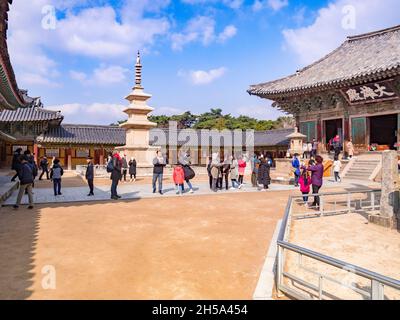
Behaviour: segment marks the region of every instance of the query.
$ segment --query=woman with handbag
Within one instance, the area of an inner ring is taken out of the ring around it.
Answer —
[[[183,168],[185,176],[185,181],[189,188],[189,193],[194,193],[192,184],[191,184],[190,180],[191,180],[195,177],[195,173],[193,169],[190,166],[190,155],[186,152],[184,152],[181,156],[179,160],[179,163]]]

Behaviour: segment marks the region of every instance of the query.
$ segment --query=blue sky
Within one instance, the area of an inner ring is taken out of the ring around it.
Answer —
[[[249,85],[274,79],[288,75],[321,57],[338,46],[347,36],[400,24],[400,2],[396,0],[318,0],[312,1],[284,0],[56,0],[16,0],[11,7],[9,22],[9,45],[11,58],[20,88],[27,88],[32,96],[41,96],[46,107],[62,111],[66,118],[65,122],[75,123],[107,124],[126,118],[122,111],[128,103],[124,100],[134,83],[134,63],[137,50],[142,50],[143,82],[146,91],[154,96],[149,102],[157,114],[181,113],[188,110],[199,113],[218,107],[234,115],[244,114],[262,119],[274,119],[280,115],[271,105],[270,101],[249,96],[246,92]],[[53,20],[52,7],[56,15]]]

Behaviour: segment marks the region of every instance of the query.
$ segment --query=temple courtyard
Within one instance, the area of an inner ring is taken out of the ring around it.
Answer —
[[[72,173],[67,173],[64,182],[63,196],[54,201],[50,181],[37,182],[34,195],[38,203],[32,211],[22,207],[15,212],[10,205],[14,202],[15,192],[0,212],[0,299],[252,299],[278,222],[282,218],[289,194],[299,194],[295,187],[273,184],[269,192],[258,192],[247,185],[240,191],[225,191],[214,194],[207,189],[207,177],[199,176],[195,182],[197,190],[194,195],[176,196],[168,177],[165,181],[166,194],[162,196],[150,192],[149,178],[143,178],[134,183],[122,183],[120,190],[125,200],[115,202],[108,199],[109,179],[97,179],[96,197],[87,202],[87,189],[83,180]],[[368,234],[356,238],[361,240],[352,247],[360,258],[352,263],[367,261],[366,267],[374,268],[373,261],[377,261],[378,271],[383,272],[380,261],[394,269],[398,259],[392,253],[397,252],[400,242],[400,234],[373,227],[372,232],[382,234],[383,243],[395,249],[372,250],[370,241],[363,249],[363,240],[368,239]],[[353,181],[346,181],[339,185],[326,178],[325,192],[371,188],[375,184]],[[350,236],[354,226],[342,221],[338,223],[341,235],[346,234]],[[316,229],[324,230],[324,222],[331,224],[330,220],[321,218]],[[363,228],[364,221],[356,221]],[[297,235],[304,234],[301,227]],[[374,259],[364,259],[372,254]],[[346,252],[351,255],[351,247]],[[296,241],[304,241],[297,237]]]

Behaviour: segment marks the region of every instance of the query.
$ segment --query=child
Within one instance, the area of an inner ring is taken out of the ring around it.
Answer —
[[[175,184],[176,188],[176,194],[183,194],[184,190],[184,188],[185,174],[182,166],[181,165],[177,165],[174,169],[173,174],[173,180]]]
[[[62,195],[61,190],[61,178],[64,172],[63,173],[63,168],[59,165],[60,161],[59,159],[55,159],[53,163],[53,167],[51,169],[50,175],[50,179],[53,181],[54,193],[55,196],[60,195]]]
[[[307,170],[305,168],[302,172],[302,173],[299,180],[300,188],[301,193],[302,191],[303,197],[304,205],[308,205],[308,196],[310,192],[311,183],[311,179]]]
[[[340,173],[341,168],[342,166],[341,162],[338,157],[339,156],[335,156],[333,165],[335,181],[337,182],[341,182]]]

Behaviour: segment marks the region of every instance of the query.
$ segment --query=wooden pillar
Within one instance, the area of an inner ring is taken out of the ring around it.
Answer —
[[[35,143],[34,142],[33,151],[34,155],[34,159],[35,163],[38,163],[39,151],[38,145]]]
[[[349,114],[350,113],[346,112],[344,114],[344,121],[343,136],[343,140],[345,141],[349,141],[350,139],[350,123]]]
[[[72,149],[70,148],[66,148],[68,149],[65,149],[66,154],[66,158],[67,162],[66,164],[67,170],[72,170]]]
[[[322,140],[322,122],[320,114],[317,119],[316,126],[317,124],[317,141],[320,143],[324,142]]]

